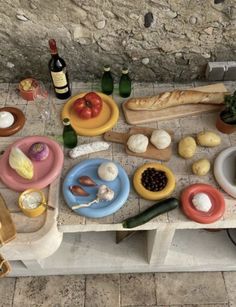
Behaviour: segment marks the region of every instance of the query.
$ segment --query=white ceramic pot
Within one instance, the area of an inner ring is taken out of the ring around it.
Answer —
[[[218,183],[225,192],[234,198],[236,198],[236,146],[232,147],[231,147],[224,150],[219,154],[215,160],[214,167],[214,174],[216,179]]]

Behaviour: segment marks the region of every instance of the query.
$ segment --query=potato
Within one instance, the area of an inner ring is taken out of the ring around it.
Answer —
[[[178,145],[178,152],[180,156],[186,159],[187,159],[191,158],[194,154],[196,150],[196,143],[193,137],[188,136],[182,139],[181,139]]]
[[[192,164],[192,170],[195,175],[202,176],[206,175],[209,172],[210,168],[210,162],[206,159],[201,159],[197,161]]]
[[[203,131],[197,134],[197,143],[202,146],[207,147],[214,147],[220,145],[221,141],[221,139],[219,135],[215,133],[208,131]]]

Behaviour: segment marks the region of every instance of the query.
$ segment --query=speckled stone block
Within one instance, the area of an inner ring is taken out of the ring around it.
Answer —
[[[219,272],[213,272],[209,273],[155,273],[156,285],[156,294],[158,305],[185,304],[223,304],[227,303],[227,294],[222,274]]]
[[[27,119],[23,128],[20,132],[20,133],[22,136],[37,135],[43,135],[44,133],[44,122],[40,121],[36,121],[31,119]]]
[[[4,107],[8,97],[9,88],[9,84],[7,83],[0,83],[0,107]]]
[[[122,274],[121,277],[121,306],[127,306],[131,305],[133,306],[140,305],[140,304],[145,306],[154,305],[156,304],[155,285],[154,275],[152,274]]]
[[[236,272],[224,272],[223,274],[225,282],[226,288],[228,294],[229,302],[229,306],[233,306],[232,307],[236,306],[236,290],[235,292],[236,286]]]
[[[118,307],[120,306],[119,301],[119,284],[120,278],[118,274],[113,274],[115,275],[93,275],[87,276],[86,281],[85,307]]]
[[[72,82],[72,96],[75,95],[87,92],[92,91],[92,83],[90,82]]]
[[[203,130],[204,125],[200,116],[188,116],[180,119],[180,124],[182,128],[182,135],[185,136],[186,136],[190,135],[195,136],[193,135]]]
[[[139,97],[150,96],[154,95],[154,87],[152,83],[134,83],[133,86],[133,96],[135,97]]]
[[[28,103],[27,100],[25,100],[22,98],[21,97],[18,90],[18,83],[11,83],[9,86],[9,93],[7,97],[7,103],[18,105],[22,105],[23,103],[23,105]]]
[[[41,307],[39,306],[48,307],[56,306],[59,307],[71,307],[73,306],[80,307],[84,306],[84,302],[85,280],[84,276],[77,275],[75,276],[61,276],[39,277],[34,277],[18,278],[16,284],[13,306],[20,306],[29,307],[34,306]]]
[[[16,279],[14,278],[3,278],[5,279],[0,279],[0,307],[11,307],[14,294],[14,291]]]
[[[125,204],[115,213],[114,214],[114,223],[119,223],[130,217],[134,216],[139,213],[140,209],[139,204],[139,199],[135,194],[131,192],[129,197]]]

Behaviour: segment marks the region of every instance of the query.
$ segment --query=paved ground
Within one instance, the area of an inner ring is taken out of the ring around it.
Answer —
[[[214,272],[198,273],[160,273],[97,275],[86,275],[35,277],[6,278],[0,280],[0,307],[30,307],[34,306],[53,307],[117,307],[121,306],[138,307],[150,306],[155,307],[160,306],[183,307],[203,307],[212,306],[217,307],[236,306],[236,272]]]

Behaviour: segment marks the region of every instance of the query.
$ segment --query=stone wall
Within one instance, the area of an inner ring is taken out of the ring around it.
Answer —
[[[67,63],[72,80],[90,80],[100,78],[103,65],[109,62],[116,77],[120,76],[121,65],[128,64],[133,79],[143,81],[187,81],[197,79],[201,79],[204,75],[205,66],[208,61],[224,61],[236,59],[236,0],[226,0],[220,4],[214,4],[214,0],[98,0],[0,0],[0,56],[1,70],[0,81],[17,81],[22,78],[30,75],[45,81],[49,77],[47,66],[50,57],[48,47],[48,39],[53,37],[57,40],[60,53]],[[153,22],[149,28],[144,26],[144,15],[149,12],[153,13]]]

